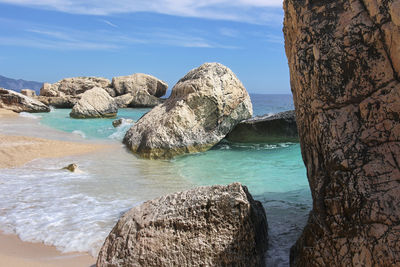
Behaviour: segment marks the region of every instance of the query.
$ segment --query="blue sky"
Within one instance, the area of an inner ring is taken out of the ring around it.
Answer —
[[[282,7],[282,0],[116,0],[0,0],[0,74],[8,77],[47,82],[55,82],[65,77],[86,76],[99,76],[108,78],[140,72],[151,74],[168,82],[170,88],[191,69],[205,62],[219,62],[231,68],[251,93],[290,93],[289,76],[282,31],[283,12]]]

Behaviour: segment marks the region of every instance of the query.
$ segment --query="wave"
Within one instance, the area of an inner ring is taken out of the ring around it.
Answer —
[[[116,131],[112,134],[108,136],[108,138],[113,139],[120,141],[122,141],[122,140],[126,133],[134,124],[134,123],[128,120],[122,119],[122,123],[117,127],[115,129]]]
[[[19,114],[20,118],[21,117],[33,119],[39,119],[42,117],[38,115],[34,115],[30,113],[26,112],[22,112],[20,113]]]
[[[83,138],[86,138],[86,136],[84,132],[80,130],[75,130],[73,131],[72,132],[72,133],[80,136]]]

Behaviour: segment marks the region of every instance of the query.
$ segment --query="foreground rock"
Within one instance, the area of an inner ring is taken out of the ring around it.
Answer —
[[[92,118],[115,117],[117,114],[118,109],[114,100],[104,89],[97,87],[85,92],[82,97],[78,102],[73,108],[70,114],[71,117],[76,118]]]
[[[207,63],[191,71],[174,86],[171,96],[162,104],[157,106],[141,118],[126,134],[123,142],[134,152],[145,158],[153,159],[164,158],[171,158],[177,155],[208,150],[222,139],[241,121],[252,116],[252,107],[249,95],[243,85],[229,68],[217,63]]]
[[[303,158],[306,166],[313,199],[313,209],[302,235],[291,251],[291,262],[293,266],[400,266],[400,184],[400,104],[400,5],[398,1],[363,0],[345,1],[304,1],[284,0],[285,20],[284,27],[286,51],[288,58]]]
[[[259,116],[240,122],[226,137],[226,139],[232,142],[257,143],[284,142],[298,142],[298,134],[296,120],[294,111],[286,111],[271,116],[269,115]]]
[[[50,108],[44,104],[34,99],[11,90],[3,89],[5,88],[0,88],[0,108],[11,110],[15,112],[29,112],[33,113],[40,112],[49,112]]]
[[[127,94],[131,94],[135,96],[139,92],[146,92],[150,95],[156,97],[160,97],[165,95],[168,85],[164,81],[160,80],[153,76],[141,73],[137,73],[132,75],[126,76],[114,77],[112,80],[112,88],[114,89],[116,96]]]
[[[254,201],[247,188],[238,183],[225,186],[200,187],[189,191],[172,194],[149,201],[128,211],[119,221],[106,239],[97,259],[97,266],[155,266],[159,267],[168,266],[264,266],[263,255],[267,248],[267,222],[265,212],[260,202]]]

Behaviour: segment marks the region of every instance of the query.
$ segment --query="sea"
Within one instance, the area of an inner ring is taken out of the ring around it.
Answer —
[[[0,231],[18,235],[23,241],[38,242],[55,246],[62,252],[87,252],[96,257],[105,239],[122,214],[134,206],[164,194],[185,190],[198,186],[240,182],[247,187],[254,198],[262,203],[267,215],[269,230],[269,249],[266,255],[267,266],[289,266],[289,250],[299,236],[306,222],[312,206],[312,201],[299,143],[273,143],[253,144],[231,143],[224,140],[207,152],[181,156],[168,160],[146,160],[138,158],[127,150],[121,141],[125,133],[133,124],[125,122],[115,129],[112,125],[113,119],[71,119],[69,115],[70,109],[54,109],[49,113],[30,114],[20,112],[20,119],[3,122],[0,126],[0,133],[13,134],[26,134],[39,137],[70,141],[109,144],[111,148],[91,154],[51,159],[40,159],[34,160],[20,167],[0,170]],[[292,95],[275,95],[251,94],[254,115],[274,114],[280,112],[294,109]],[[136,121],[151,109],[119,109],[117,118],[129,118]],[[74,162],[79,166],[80,172],[72,173],[60,168]]]

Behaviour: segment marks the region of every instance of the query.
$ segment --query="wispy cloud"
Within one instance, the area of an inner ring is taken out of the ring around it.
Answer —
[[[0,3],[5,3],[17,5],[26,6],[76,14],[99,15],[107,15],[123,13],[146,12],[151,12],[170,15],[188,17],[237,21],[258,24],[272,24],[281,23],[283,17],[281,8],[283,0],[151,0],[138,0],[134,1],[124,0],[116,0],[112,1],[106,0],[0,0]]]
[[[13,34],[0,36],[0,45],[7,45],[57,50],[115,50],[128,47],[135,45],[144,45],[167,46],[194,48],[213,48],[236,49],[237,47],[229,45],[225,45],[215,41],[210,40],[205,36],[201,36],[198,31],[194,33],[182,32],[181,30],[161,28],[148,28],[140,30],[136,29],[129,31],[122,32],[117,29],[113,30],[78,30],[65,27],[52,26],[37,24],[26,21],[0,18],[0,23],[13,25],[14,29]]]
[[[110,26],[115,28],[119,28],[118,27],[117,25],[113,23],[108,20],[102,19],[101,21]]]

